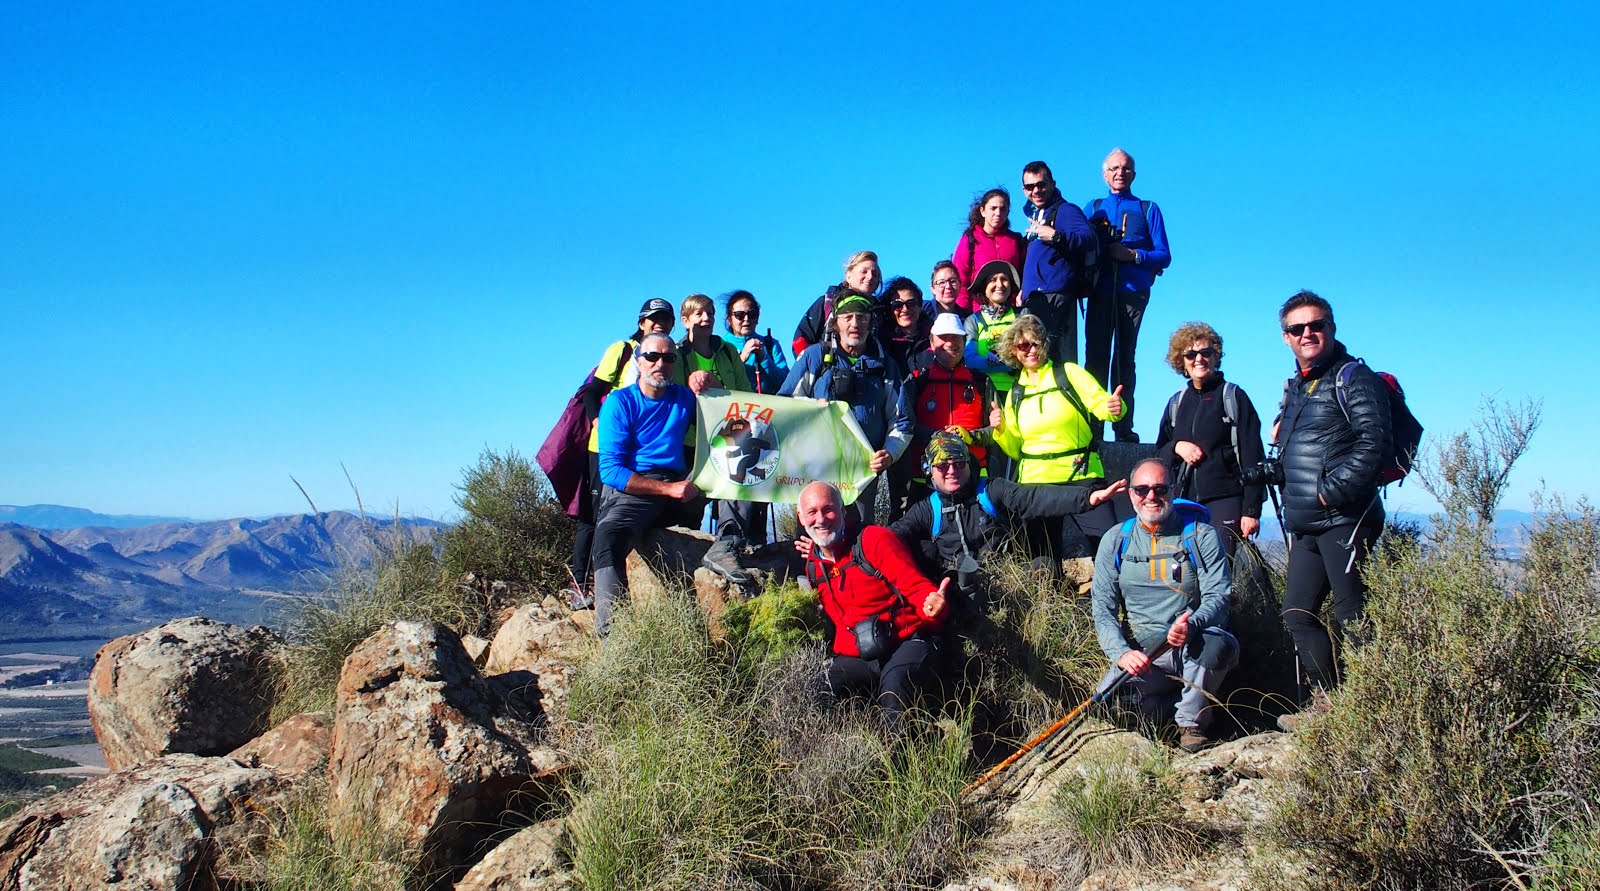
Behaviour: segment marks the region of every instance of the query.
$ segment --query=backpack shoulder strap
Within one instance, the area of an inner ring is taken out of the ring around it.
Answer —
[[[989,479],[986,477],[979,480],[977,488],[977,499],[980,505],[989,516],[998,518],[999,514],[988,492],[988,485]]]
[[[935,489],[931,494],[929,498],[929,503],[932,513],[932,523],[930,536],[936,539],[942,530],[942,500],[939,492]]]
[[[1118,527],[1114,566],[1119,572],[1123,562],[1123,558],[1128,546],[1128,542],[1133,530],[1136,519],[1130,518]]]
[[[1052,373],[1058,388],[1073,407],[1083,418],[1086,425],[1093,431],[1098,426],[1086,405],[1069,380],[1064,369],[1064,363],[1055,361],[1052,365]],[[1097,432],[1091,439],[1091,448],[1100,438]],[[1096,447],[1090,451],[1099,451]]]
[[[1174,439],[1177,436],[1176,431],[1178,412],[1181,400],[1186,388],[1177,391],[1169,400],[1166,413],[1168,418],[1169,425],[1173,430]]]
[[[901,606],[906,606],[910,603],[900,590],[879,570],[868,561],[864,553],[862,538],[859,534],[851,550],[850,563],[859,567],[870,576],[884,583],[895,595]]]
[[[1335,393],[1336,401],[1344,414],[1348,422],[1350,419],[1347,389],[1358,365],[1366,365],[1362,358],[1352,358],[1338,369],[1335,375]]]
[[[1091,217],[1101,209],[1104,203],[1105,198],[1096,198],[1091,201],[1089,205],[1085,210],[1086,216]]]
[[[1224,413],[1223,421],[1229,426],[1231,442],[1236,461],[1240,461],[1240,415],[1238,398],[1239,390],[1237,385],[1228,381],[1224,381],[1222,396]]]

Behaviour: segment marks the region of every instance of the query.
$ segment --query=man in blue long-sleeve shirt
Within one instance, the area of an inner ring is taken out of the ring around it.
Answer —
[[[635,384],[614,391],[601,407],[599,422],[598,463],[602,489],[597,510],[596,547],[594,558],[596,634],[606,635],[617,597],[626,590],[625,558],[638,532],[656,525],[688,525],[696,528],[705,503],[698,489],[690,479],[683,446],[686,432],[696,413],[695,395],[688,387],[671,382],[671,369],[678,359],[672,340],[664,334],[648,334],[640,343],[634,357],[638,377]]]
[[[1138,335],[1155,277],[1170,265],[1171,257],[1162,213],[1154,201],[1140,201],[1130,190],[1136,175],[1134,158],[1122,149],[1116,148],[1103,160],[1103,177],[1110,190],[1109,197],[1095,199],[1085,207],[1092,224],[1103,219],[1121,234],[1120,243],[1110,246],[1113,275],[1102,279],[1088,304],[1085,326],[1085,367],[1108,391],[1120,384],[1129,407],[1123,418],[1113,424],[1117,441],[1138,442],[1133,426],[1133,399],[1136,382],[1135,354]]]
[[[1063,199],[1056,187],[1049,166],[1042,161],[1033,161],[1024,167],[1021,184],[1029,201],[1024,210],[1030,222],[1026,233],[1027,248],[1023,266],[1021,295],[1025,312],[1039,316],[1049,336],[1049,353],[1052,361],[1077,363],[1078,359],[1077,332],[1078,300],[1088,295],[1087,262],[1097,249],[1098,242],[1081,209]]]

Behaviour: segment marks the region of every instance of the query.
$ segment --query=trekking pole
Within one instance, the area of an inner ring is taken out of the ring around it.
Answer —
[[[1094,704],[1107,701],[1130,676],[1126,671],[1118,668],[1116,674],[1102,689],[1098,690],[1072,710],[1021,746],[1018,750],[965,787],[960,794],[964,798],[1007,770],[1070,723],[1083,714]],[[1160,643],[1148,656],[1153,663],[1172,648],[1163,636]]]

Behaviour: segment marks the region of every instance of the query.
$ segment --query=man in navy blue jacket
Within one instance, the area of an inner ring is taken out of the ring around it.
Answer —
[[[1087,280],[1084,265],[1097,246],[1097,240],[1080,208],[1064,200],[1056,187],[1049,166],[1042,161],[1033,161],[1024,167],[1021,184],[1029,202],[1024,209],[1030,223],[1026,232],[1027,250],[1022,272],[1022,294],[1024,311],[1040,317],[1049,335],[1049,352],[1052,361],[1077,363],[1078,359],[1077,332],[1078,299],[1087,296]]]
[[[1135,176],[1135,160],[1121,148],[1114,149],[1103,162],[1103,177],[1110,190],[1110,197],[1093,199],[1086,207],[1092,225],[1103,219],[1122,235],[1119,243],[1109,246],[1112,275],[1102,278],[1088,304],[1085,327],[1085,367],[1108,391],[1120,384],[1131,407],[1136,381],[1135,356],[1138,334],[1156,276],[1169,266],[1171,259],[1163,217],[1154,201],[1141,201],[1130,192]],[[1134,429],[1132,407],[1114,425],[1117,441],[1138,442]]]

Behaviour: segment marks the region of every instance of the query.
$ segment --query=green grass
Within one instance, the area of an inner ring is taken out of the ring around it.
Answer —
[[[1062,844],[1093,864],[1147,868],[1184,859],[1201,849],[1206,835],[1186,823],[1177,804],[1180,786],[1167,751],[1156,750],[1138,764],[1101,759],[1068,768],[1075,771],[1061,783],[1051,801],[1051,813],[1060,829]]]
[[[247,862],[247,874],[258,891],[396,891],[414,877],[397,842],[376,829],[376,823],[357,819],[331,823],[322,802],[326,794],[326,780],[319,777],[308,783],[283,811],[272,816],[261,850]]]

